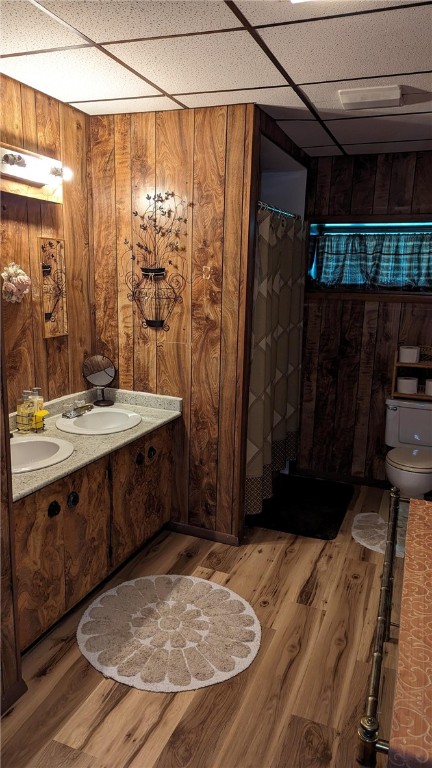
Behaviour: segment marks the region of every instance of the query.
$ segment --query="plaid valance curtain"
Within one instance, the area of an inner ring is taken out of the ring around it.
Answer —
[[[432,233],[403,233],[399,234],[326,234],[316,237],[313,267],[310,274],[314,281],[323,286],[349,286],[358,287],[423,289],[432,288]]]

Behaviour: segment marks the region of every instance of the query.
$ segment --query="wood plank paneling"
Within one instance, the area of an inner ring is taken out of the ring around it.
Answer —
[[[342,306],[335,302],[327,302],[323,307],[323,312],[321,322],[321,332],[319,345],[318,366],[319,374],[316,387],[316,398],[317,408],[314,425],[315,460],[327,472],[333,472],[333,450],[334,442],[338,437],[335,433],[335,416],[337,397],[337,376],[339,364],[339,347],[340,339]]]
[[[373,210],[373,206],[377,160],[375,156],[358,156],[354,157],[353,179],[351,205],[351,213],[356,214],[371,215]]]
[[[1,715],[5,712],[26,689],[21,676],[21,660],[17,640],[16,584],[15,573],[14,544],[14,528],[12,508],[12,490],[10,461],[8,441],[9,435],[8,410],[4,361],[3,328],[1,328],[1,376],[0,399],[0,438],[1,442],[0,491],[0,510],[1,524],[0,528],[1,548],[0,572],[1,624],[0,638],[1,642]]]
[[[374,215],[387,214],[388,210],[389,194],[393,156],[389,154],[382,154],[377,156],[377,170],[375,184],[373,210]]]
[[[125,239],[131,241],[132,235],[131,229],[132,215],[131,184],[131,115],[116,115],[114,119],[115,141],[115,195],[116,217],[116,241],[118,284],[118,353],[118,386],[125,389],[133,389],[134,374],[133,365],[133,333],[134,329],[133,314],[133,305],[128,296],[130,289],[126,281],[127,274],[131,272],[132,264],[130,253],[125,245]]]
[[[358,373],[358,384],[356,410],[356,420],[353,445],[352,476],[365,477],[366,456],[367,452],[370,402],[372,389],[372,379],[374,363],[374,357],[378,318],[378,303],[373,301],[364,303],[364,316],[361,345],[361,350]]]
[[[222,285],[223,220],[224,212],[224,189],[227,107],[196,110],[195,121],[194,191],[194,214],[192,268],[192,326],[191,431],[194,435],[190,450],[189,522],[215,530],[217,501],[216,496],[218,452],[218,426]]]
[[[415,153],[398,153],[393,156],[392,170],[389,193],[389,201],[388,205],[390,210],[395,213],[399,213],[407,214],[411,212],[415,170],[416,164],[416,157]]]
[[[87,145],[89,140],[88,119],[84,114],[66,105],[60,104],[60,123],[63,151],[63,163],[73,170],[73,184],[64,184],[64,225],[66,272],[68,291],[68,352],[69,392],[81,391],[83,382],[81,370],[84,357],[91,353],[93,319],[91,311],[91,302],[93,294],[93,269],[89,246],[89,231],[87,211]],[[117,344],[112,353],[116,356]],[[109,272],[109,261],[106,266]]]
[[[234,445],[234,477],[232,500],[232,534],[241,539],[243,533],[244,519],[243,506],[245,478],[250,369],[250,342],[252,330],[253,287],[254,275],[254,255],[256,231],[256,214],[260,187],[259,164],[261,136],[259,129],[259,113],[253,105],[247,105],[245,119],[243,186],[244,191],[243,202],[241,240],[239,293],[237,298],[238,309],[237,366]]]
[[[219,438],[219,457],[217,469],[217,513],[216,530],[225,533],[230,533],[232,529],[232,503],[233,475],[235,463],[235,432],[236,424],[232,411],[233,398],[237,402],[236,394],[237,365],[242,366],[243,360],[232,354],[232,349],[237,348],[239,315],[238,299],[240,286],[242,214],[244,157],[245,153],[245,126],[246,106],[227,108],[227,133],[225,183],[225,213],[223,247],[223,256],[221,321],[219,422],[218,426]]]
[[[131,171],[132,185],[132,210],[141,214],[147,208],[148,202],[145,198],[147,194],[154,195],[156,191],[155,166],[155,113],[133,115],[131,119],[132,143],[132,167]],[[156,342],[156,335],[153,328],[144,328],[136,306],[134,306],[134,388],[140,391],[157,392]],[[141,274],[139,268],[135,267],[139,277]],[[138,239],[135,235],[134,242]]]
[[[432,213],[432,186],[431,182],[432,174],[432,152],[418,152],[416,156],[416,164],[412,205],[412,213]]]
[[[337,376],[337,394],[334,423],[335,421],[334,440],[332,450],[332,471],[343,477],[350,476],[353,451],[352,437],[356,421],[356,410],[352,408],[352,403],[356,401],[359,382],[358,377],[358,368],[360,359],[364,306],[362,302],[354,301],[347,301],[342,304],[341,323],[341,332],[339,350],[340,360]]]
[[[305,312],[303,379],[299,457],[297,467],[300,471],[321,475],[331,474],[337,479],[362,478],[368,481],[385,481],[385,398],[390,394],[392,367],[395,352],[399,344],[430,344],[432,337],[432,318],[429,299],[424,295],[411,296],[397,292],[375,295],[370,292],[353,295],[329,291],[306,295]],[[428,182],[432,166],[432,152],[384,154],[346,158],[332,158],[333,172],[329,178],[329,158],[319,158],[311,162],[314,171],[308,178],[308,215],[311,220],[339,221],[362,220],[370,221],[391,220],[408,220],[416,214],[432,214],[432,199]],[[341,306],[339,319],[334,309],[333,344],[338,336],[344,339],[344,318],[347,318],[350,343],[342,342],[334,358],[321,366],[321,350],[326,347],[331,331],[325,320],[328,303]],[[326,433],[334,437],[331,446],[326,441]],[[351,189],[347,183],[353,166]],[[316,321],[323,312],[323,323]],[[322,448],[326,443],[330,454]]]
[[[324,476],[329,474],[338,479],[362,478],[368,481],[385,481],[384,459],[386,451],[385,442],[385,398],[390,396],[394,357],[399,344],[428,345],[432,336],[432,306],[423,298],[422,302],[386,301],[383,297],[355,300],[348,293],[342,298],[311,293],[306,295],[304,345],[303,386],[299,457],[297,466],[300,471]],[[332,324],[334,339],[340,338],[336,356],[323,361],[321,348],[327,349],[327,339]],[[326,431],[335,438],[327,447],[330,458],[321,446]],[[329,322],[326,307],[330,304],[339,307],[339,314],[334,308]],[[323,313],[322,325],[317,321]]]
[[[170,331],[161,330],[157,332],[157,373],[158,391],[162,394],[175,395],[183,398],[182,421],[174,431],[174,454],[177,458],[173,470],[175,474],[172,501],[172,519],[187,524],[188,496],[190,419],[191,361],[191,276],[193,229],[193,182],[194,126],[195,118],[193,109],[185,111],[161,112],[156,117],[156,188],[162,190],[171,190],[186,201],[187,234],[182,243],[185,250],[174,262],[179,273],[184,276],[185,282],[180,295],[182,300],[177,303],[169,320]]]
[[[329,197],[328,212],[330,216],[342,214],[351,203],[351,198],[353,183],[353,158],[339,157],[335,156],[332,160],[331,179]]]
[[[316,178],[316,187],[315,202],[314,215],[321,216],[326,216],[329,212],[329,204],[331,189],[332,157],[321,157],[318,161],[318,170]]]
[[[10,408],[14,411],[16,400],[23,388],[38,385],[45,399],[82,389],[81,365],[84,353],[90,349],[93,332],[93,317],[91,311],[92,289],[92,270],[89,246],[87,191],[87,159],[89,118],[76,110],[61,104],[56,100],[2,75],[0,79],[3,99],[8,108],[1,111],[0,124],[3,139],[18,146],[59,159],[74,172],[73,181],[63,183],[64,201],[63,205],[12,196],[6,193],[2,197],[2,225],[3,258],[5,262],[15,260],[30,274],[32,281],[31,293],[12,312],[6,306],[4,317],[7,379]],[[40,263],[37,240],[40,236],[65,238],[66,271],[68,283],[70,318],[69,335],[46,341],[43,336]]]
[[[117,297],[117,269],[115,223],[116,218],[115,197],[115,177],[114,116],[92,118],[90,133],[91,140],[92,178],[93,199],[97,202],[93,207],[93,230],[95,298],[96,346],[96,351],[109,357],[118,370],[118,354]]]

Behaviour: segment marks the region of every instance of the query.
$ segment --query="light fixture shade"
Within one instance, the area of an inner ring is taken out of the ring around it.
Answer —
[[[364,88],[344,89],[338,91],[339,96],[343,109],[348,110],[379,108],[398,106],[402,105],[402,90],[400,85],[391,85],[387,86]]]

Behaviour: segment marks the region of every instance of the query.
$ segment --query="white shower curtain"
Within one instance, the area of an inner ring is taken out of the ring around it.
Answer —
[[[258,213],[258,233],[255,258],[254,297],[252,329],[251,372],[249,399],[245,496],[245,514],[259,514],[262,510],[262,500],[272,496],[272,475],[296,458],[299,418],[301,361],[305,272],[306,268],[304,226],[302,221],[265,210]]]

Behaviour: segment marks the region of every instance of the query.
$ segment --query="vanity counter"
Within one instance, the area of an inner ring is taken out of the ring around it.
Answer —
[[[45,403],[49,415],[45,421],[45,429],[41,434],[48,437],[56,437],[70,442],[75,448],[68,459],[46,468],[12,475],[13,501],[16,501],[70,474],[96,460],[179,418],[182,410],[182,399],[177,397],[164,396],[118,389],[105,388],[105,398],[114,400],[115,404],[125,410],[137,412],[144,419],[135,427],[116,433],[100,435],[85,435],[69,433],[59,430],[56,426],[56,421],[69,404],[73,404],[76,399],[83,400],[87,403],[92,402],[96,399],[96,390],[89,390]],[[14,435],[14,415],[11,415],[10,426]]]

